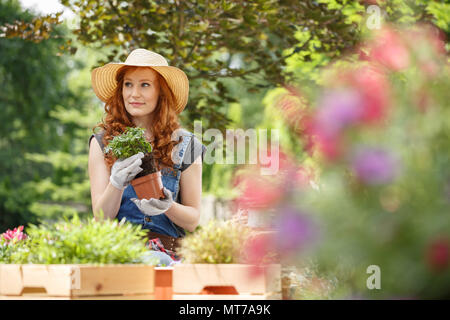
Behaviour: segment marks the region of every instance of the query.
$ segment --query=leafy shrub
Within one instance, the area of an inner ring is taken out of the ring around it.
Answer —
[[[213,264],[226,263],[238,263],[242,254],[243,245],[250,235],[250,230],[246,227],[230,221],[211,220],[208,224],[197,230],[183,239],[179,252],[187,263],[209,263]]]
[[[41,264],[110,264],[145,263],[154,264],[158,261],[150,261],[146,260],[149,250],[146,246],[145,232],[138,226],[132,225],[124,220],[120,222],[113,220],[96,221],[92,219],[82,222],[76,214],[71,220],[60,221],[53,224],[30,225],[27,229],[28,237],[24,245],[16,248],[10,255],[9,263],[24,264],[28,263]]]

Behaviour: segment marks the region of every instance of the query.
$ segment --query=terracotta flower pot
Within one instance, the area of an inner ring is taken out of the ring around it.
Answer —
[[[152,198],[159,199],[164,199],[165,197],[163,191],[163,186],[161,177],[161,173],[159,170],[158,172],[152,173],[138,178],[131,181],[131,184],[135,190],[136,194],[139,199],[148,199]]]

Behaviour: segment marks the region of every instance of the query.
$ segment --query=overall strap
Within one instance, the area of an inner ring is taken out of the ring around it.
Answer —
[[[194,134],[182,129],[182,133],[181,131],[180,135],[182,138],[182,142],[181,142],[174,147],[172,151],[172,159],[174,163],[174,169],[178,170],[181,168],[185,154],[186,154],[186,150],[194,135]]]

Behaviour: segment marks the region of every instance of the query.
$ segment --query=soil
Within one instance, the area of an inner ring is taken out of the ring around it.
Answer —
[[[148,154],[145,154],[143,160],[142,158],[142,163],[141,168],[143,168],[143,172],[142,170],[135,178],[137,178],[159,171],[159,169],[154,158],[152,153],[147,153]]]

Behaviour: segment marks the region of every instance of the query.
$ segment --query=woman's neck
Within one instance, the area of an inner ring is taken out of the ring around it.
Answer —
[[[136,127],[144,128],[145,130],[145,136],[148,142],[149,141],[153,141],[152,124],[151,119],[148,118],[144,119],[140,118],[136,118],[132,120],[134,121],[133,122]]]

